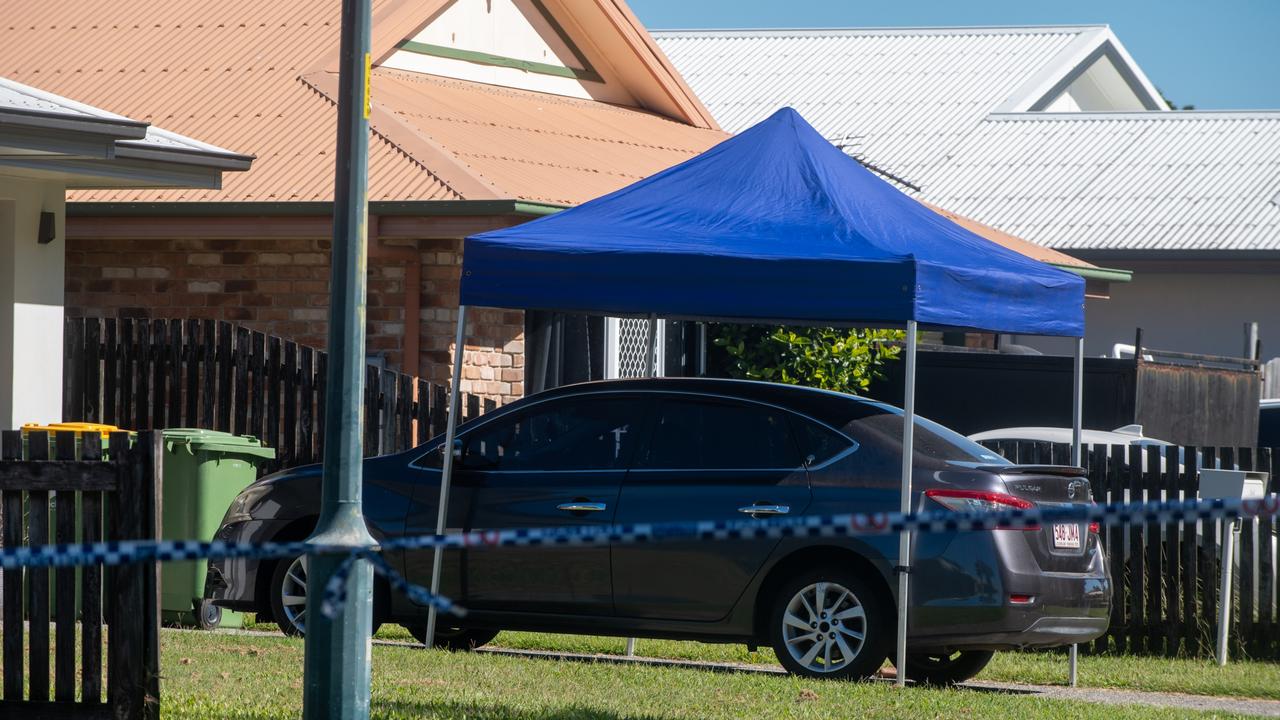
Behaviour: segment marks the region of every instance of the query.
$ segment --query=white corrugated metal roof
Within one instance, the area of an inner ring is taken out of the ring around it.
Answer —
[[[871,164],[919,187],[921,198],[1034,243],[1067,250],[1280,250],[1280,112],[1227,112],[1047,113],[1026,111],[1047,101],[1103,51],[1123,71],[1131,74],[1134,90],[1148,99],[1159,95],[1106,25],[1024,27],[809,30],[656,31],[657,41],[725,130],[741,131],[783,106],[794,107],[823,134]]]
[[[653,36],[722,127],[731,132],[741,131],[786,105],[794,108],[826,136],[845,145],[849,151],[912,182],[989,113],[1012,99],[1043,67],[1055,65],[1076,46],[1094,44],[1111,33],[1102,25],[992,28],[924,28],[722,31],[654,31]]]
[[[1229,112],[1195,111],[1162,113],[1016,113],[990,116],[949,152],[949,161],[933,169],[923,184],[923,195],[935,203],[1039,244],[1066,250],[1280,250],[1280,207],[1273,200],[1280,191],[1280,111]]]
[[[74,129],[115,137],[117,143],[123,146],[160,152],[170,151],[241,164],[248,159],[246,156],[123,116],[0,76],[0,114],[10,123],[21,119],[24,123],[38,127],[61,121],[75,125]]]

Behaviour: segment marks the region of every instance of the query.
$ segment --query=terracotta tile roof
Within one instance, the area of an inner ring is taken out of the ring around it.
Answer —
[[[335,114],[320,65],[337,45],[340,3],[332,0],[170,0],[160,3],[131,0],[49,0],[13,5],[0,25],[0,74],[126,116],[141,119],[257,158],[251,171],[227,176],[222,190],[81,191],[70,199],[98,201],[320,201],[332,199]],[[571,204],[605,193],[702,151],[727,136],[637,110],[465,82],[378,70],[371,90],[376,108],[384,110],[382,123],[375,117],[370,159],[370,200],[446,200],[501,197]],[[374,0],[375,14],[394,4],[394,0]],[[407,126],[422,137],[405,137]]]
[[[692,157],[728,137],[722,132],[694,128],[652,113],[596,102],[464,82],[379,68],[373,75],[376,97],[406,123],[432,139],[474,173],[492,182],[501,196],[561,204],[577,204],[622,187]]]
[[[1097,269],[1097,266],[1048,247],[1041,246],[979,222],[944,209],[930,203],[921,201],[922,204],[976,234],[1005,247],[1037,260],[1054,265]]]

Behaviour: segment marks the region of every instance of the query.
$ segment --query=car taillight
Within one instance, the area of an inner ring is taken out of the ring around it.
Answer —
[[[1004,493],[972,490],[946,489],[932,489],[925,492],[925,496],[939,503],[948,509],[959,512],[988,512],[1015,509],[1031,509],[1036,506],[1033,502]],[[1025,527],[1003,529],[1039,530],[1038,524]]]

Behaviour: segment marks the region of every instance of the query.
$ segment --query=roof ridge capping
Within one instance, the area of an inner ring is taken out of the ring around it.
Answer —
[[[1274,109],[1204,109],[1169,111],[1081,111],[1059,112],[993,112],[986,117],[987,120],[1009,122],[1123,120],[1174,122],[1220,117],[1221,119],[1238,120],[1260,119],[1269,120],[1280,120],[1280,108]]]
[[[795,35],[903,35],[922,34],[941,35],[1006,34],[1082,33],[1110,28],[1105,24],[1047,24],[1043,25],[985,25],[963,26],[887,26],[865,27],[792,27],[770,28],[709,28],[703,29],[687,28],[655,29],[649,30],[652,35],[665,37],[694,36],[734,36],[749,37]]]

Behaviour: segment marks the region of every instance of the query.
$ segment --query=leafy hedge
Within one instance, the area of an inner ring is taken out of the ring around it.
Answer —
[[[820,327],[775,327],[721,324],[714,329],[714,343],[728,355],[722,359],[724,372],[732,377],[802,385],[856,394],[866,391],[872,380],[883,376],[882,369],[886,362],[898,359],[906,332],[898,330],[856,329]]]

